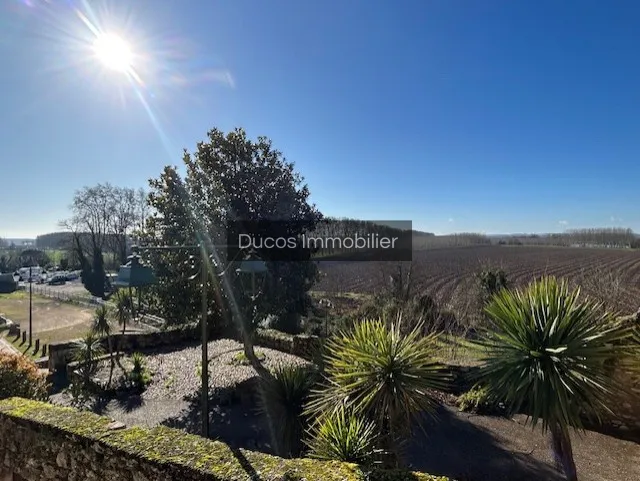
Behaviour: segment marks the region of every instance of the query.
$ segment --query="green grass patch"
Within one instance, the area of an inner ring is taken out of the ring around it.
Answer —
[[[484,353],[482,349],[468,340],[457,336],[447,334],[439,337],[436,342],[436,348],[435,357],[440,361],[444,363],[468,366],[479,365]]]
[[[241,351],[234,356],[230,362],[230,364],[235,365],[242,365],[247,366],[251,365],[251,364],[245,353]],[[258,350],[255,351],[256,356],[261,362],[265,360],[266,357],[264,353]]]

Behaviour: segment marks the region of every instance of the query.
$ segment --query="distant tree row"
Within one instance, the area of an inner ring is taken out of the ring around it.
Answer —
[[[632,230],[628,228],[586,228],[569,230],[563,233],[559,233],[544,235],[539,235],[533,234],[529,235],[513,236],[499,241],[499,244],[516,245],[541,245],[564,246],[595,247],[624,248],[640,248],[640,242],[638,238]]]
[[[34,266],[47,267],[52,267],[52,261],[45,251],[29,248],[23,250],[11,249],[0,252],[0,273],[11,273],[22,267],[30,267]]]
[[[68,249],[72,245],[73,235],[69,232],[54,232],[51,233],[40,235],[36,237],[36,247],[39,249]]]
[[[418,236],[414,235],[414,249],[426,249],[452,247],[461,247],[481,245],[491,245],[491,239],[486,235],[478,233],[458,233],[456,234],[437,236]]]
[[[361,220],[346,218],[337,218],[325,217],[323,220],[317,223],[313,231],[308,233],[309,236],[327,239],[330,238],[352,238],[357,235],[364,237],[371,235],[376,235],[380,238],[387,237],[396,237],[401,234],[405,234],[409,229],[402,229],[402,225],[399,221],[397,226],[393,226],[381,224],[370,221]],[[325,243],[324,246],[320,246],[316,253],[319,256],[336,254],[344,251],[347,249],[340,249],[338,244]],[[419,235],[428,236],[433,234],[416,231],[412,231],[412,235]]]

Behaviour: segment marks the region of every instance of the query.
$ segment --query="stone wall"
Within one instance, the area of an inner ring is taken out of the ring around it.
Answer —
[[[114,350],[117,346],[123,352],[147,351],[152,349],[165,348],[178,349],[181,344],[201,341],[201,330],[196,324],[182,328],[148,333],[119,333],[112,336],[114,343]],[[319,337],[301,334],[297,335],[292,335],[269,329],[258,329],[256,333],[256,345],[283,351],[309,360],[313,359],[319,345]],[[69,363],[73,361],[74,341],[51,343],[48,348],[49,366],[50,371],[63,371]],[[238,337],[233,331],[219,334],[234,338]],[[105,350],[107,345],[103,342]]]
[[[208,440],[173,429],[162,427],[151,429],[136,427],[127,428],[106,418],[89,413],[18,398],[0,401],[0,480],[53,481],[172,481],[236,481],[252,479],[267,481],[303,480],[312,481],[354,481],[365,478],[357,466],[345,463],[318,461],[307,459],[286,459],[241,449],[233,449],[220,442]],[[406,471],[378,471],[366,474],[371,481],[448,481],[447,478]]]
[[[320,338],[316,336],[303,334],[292,335],[271,329],[256,329],[255,344],[264,347],[277,350],[301,357],[301,358],[312,361],[317,354],[321,344]]]
[[[190,342],[194,342],[200,338],[201,333],[197,326],[186,326],[182,328],[148,333],[127,333],[123,334],[119,333],[112,336],[114,343],[114,350],[117,346],[123,352],[143,351],[153,349],[168,347],[176,348],[184,343]],[[74,341],[67,342],[51,343],[49,346],[49,371],[55,371],[64,370],[69,362],[73,360]],[[106,342],[103,342],[105,350],[107,347]]]

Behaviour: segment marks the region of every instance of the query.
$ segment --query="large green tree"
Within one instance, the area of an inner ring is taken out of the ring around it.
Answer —
[[[147,219],[143,239],[144,243],[169,245],[207,243],[207,252],[218,262],[218,270],[213,269],[209,287],[213,292],[217,281],[216,274],[232,260],[225,257],[225,250],[216,250],[214,246],[228,243],[227,228],[230,222],[243,222],[249,234],[254,234],[259,221],[274,221],[259,225],[261,235],[276,236],[297,236],[313,228],[322,217],[314,205],[309,202],[309,190],[302,177],[265,136],[252,141],[242,128],[228,133],[213,128],[208,134],[208,139],[198,144],[195,153],[184,152],[183,160],[187,171],[183,180],[175,167],[166,167],[160,177],[150,181],[149,201],[152,211]],[[242,310],[243,318],[253,320],[272,314],[279,316],[304,313],[308,303],[308,292],[318,275],[316,263],[310,261],[311,252],[302,250],[296,257],[296,261],[277,261],[272,250],[258,248],[258,255],[267,262],[269,270],[268,282],[264,287],[265,294],[259,300],[260,315],[254,315],[247,309]],[[150,258],[159,275],[160,282],[154,289],[165,315],[171,319],[196,318],[200,308],[200,288],[184,279],[194,272],[189,264],[190,252],[177,251],[154,253]],[[227,276],[237,306],[249,306],[248,291],[237,276]],[[220,298],[209,296],[212,301],[211,309],[220,307]],[[229,295],[228,289],[221,289],[222,295]],[[235,269],[227,269],[230,274]]]

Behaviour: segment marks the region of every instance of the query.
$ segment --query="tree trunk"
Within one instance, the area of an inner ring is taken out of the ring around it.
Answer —
[[[107,388],[110,388],[111,386],[115,364],[114,360],[112,344],[112,339],[110,335],[108,335],[107,338],[107,342],[109,351],[110,359],[110,369],[109,378],[107,384]]]
[[[269,370],[263,366],[261,361],[260,361],[255,353],[253,338],[251,331],[245,325],[244,321],[240,321],[242,325],[241,332],[244,350],[245,355],[251,365],[261,377],[267,380],[271,379],[273,377]]]
[[[576,468],[573,456],[571,441],[568,429],[569,428],[560,426],[558,423],[553,423],[550,428],[552,453],[555,461],[556,467],[564,473],[567,481],[578,481]]]

